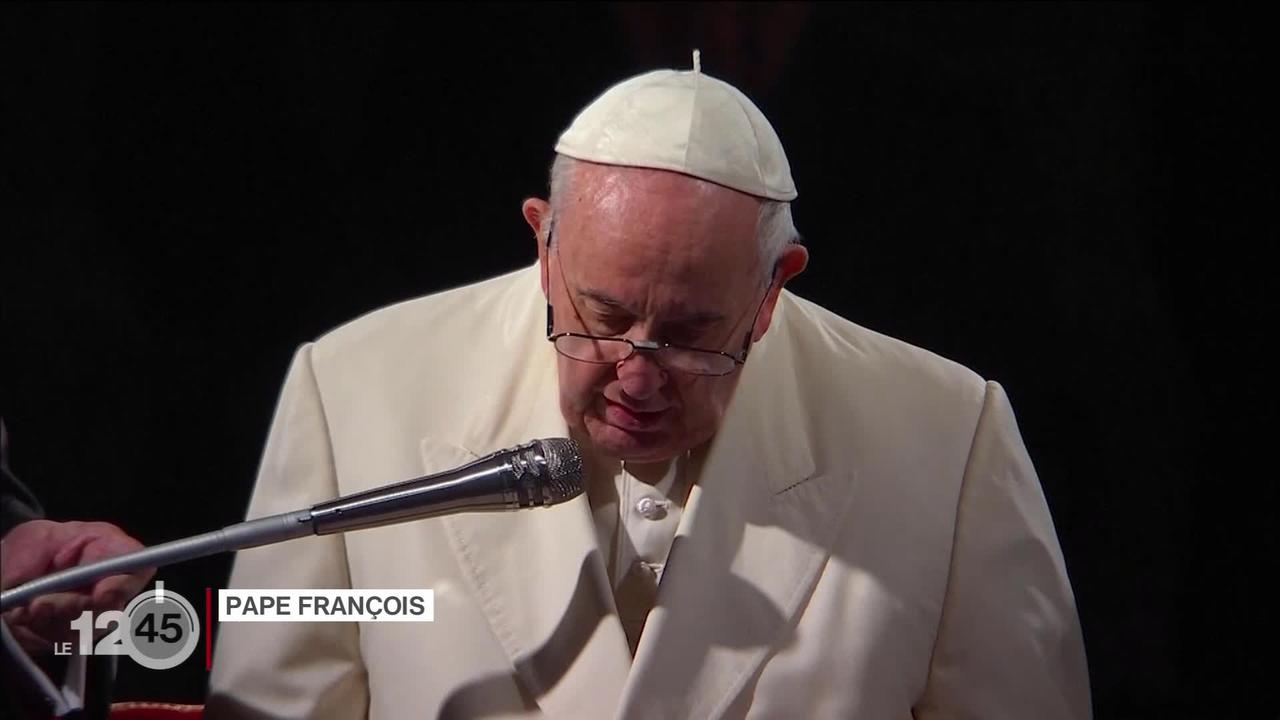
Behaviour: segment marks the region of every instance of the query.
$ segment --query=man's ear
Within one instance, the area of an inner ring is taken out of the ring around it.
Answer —
[[[522,204],[522,213],[527,223],[534,232],[541,272],[543,294],[547,295],[547,256],[546,235],[544,231],[547,219],[550,217],[551,209],[547,201],[537,198],[528,198]]]
[[[804,270],[808,262],[808,251],[803,245],[791,244],[784,248],[775,265],[774,275],[753,329],[753,342],[759,342],[768,330],[777,301],[785,283]]]

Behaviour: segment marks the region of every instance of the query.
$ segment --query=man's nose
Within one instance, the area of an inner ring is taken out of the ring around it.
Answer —
[[[640,400],[645,400],[657,394],[668,381],[667,372],[657,362],[651,352],[637,351],[631,357],[617,364],[616,373],[624,392],[630,397]]]

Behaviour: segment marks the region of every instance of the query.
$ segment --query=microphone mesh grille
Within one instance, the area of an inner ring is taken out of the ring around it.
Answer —
[[[549,438],[538,441],[542,450],[542,455],[546,458],[549,476],[544,486],[544,500],[550,505],[574,498],[583,492],[582,460],[579,445],[571,438]]]

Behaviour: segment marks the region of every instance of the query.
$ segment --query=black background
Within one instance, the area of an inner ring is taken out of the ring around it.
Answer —
[[[529,264],[535,248],[517,205],[544,190],[553,141],[579,108],[613,82],[653,67],[688,67],[691,47],[702,47],[704,70],[736,84],[760,104],[783,138],[801,194],[794,211],[813,261],[792,288],[857,322],[955,359],[1007,387],[1052,508],[1080,607],[1098,718],[1275,717],[1274,675],[1275,474],[1262,459],[1276,428],[1264,345],[1274,191],[1271,53],[1262,16],[1155,5],[590,5],[23,5],[0,8],[1,175],[2,411],[12,434],[14,468],[58,518],[108,518],[150,544],[229,524],[242,516],[280,381],[295,346],[371,308]],[[117,697],[201,701],[207,677],[200,652],[177,670],[156,673],[123,661]],[[203,608],[203,587],[225,585],[229,557],[163,569],[161,579]]]

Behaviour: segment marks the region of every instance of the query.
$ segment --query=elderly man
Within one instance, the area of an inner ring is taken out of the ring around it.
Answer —
[[[583,445],[588,494],[545,510],[457,515],[242,552],[231,582],[242,587],[433,588],[436,602],[434,623],[223,624],[208,707],[211,717],[626,717],[1085,718],[1090,714],[1083,646],[1069,583],[1047,509],[1003,391],[951,362],[861,328],[782,290],[809,260],[796,238],[788,204],[796,195],[782,146],[763,114],[736,89],[699,71],[689,72],[658,71],[624,81],[590,104],[559,139],[549,201],[527,199],[522,210],[538,241],[536,267],[371,313],[301,348],[287,377],[249,515],[284,511],[395,480],[448,469],[477,456],[534,438],[571,435]]]

